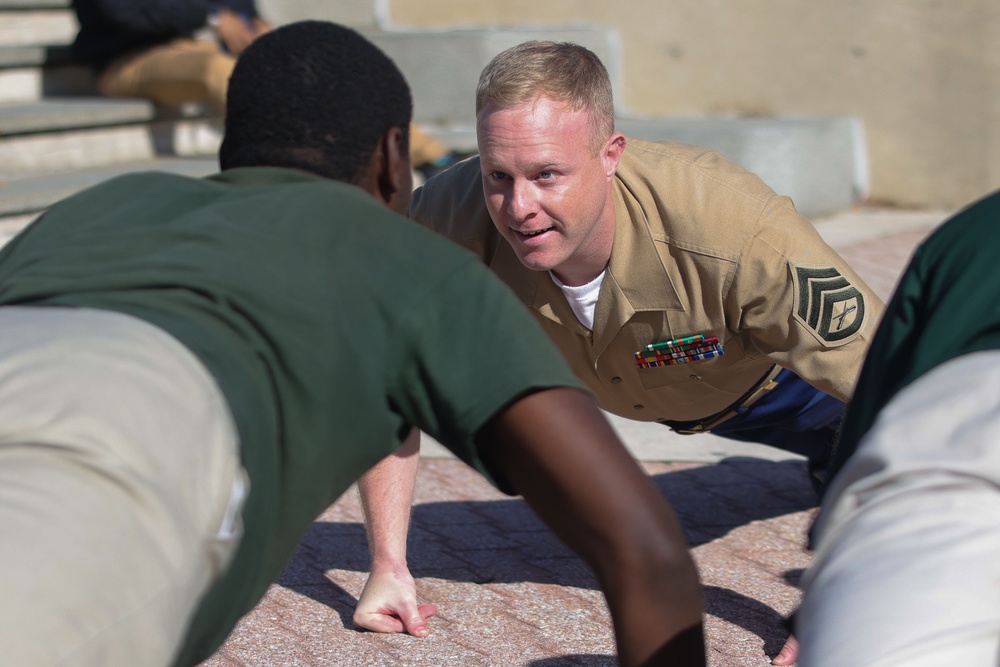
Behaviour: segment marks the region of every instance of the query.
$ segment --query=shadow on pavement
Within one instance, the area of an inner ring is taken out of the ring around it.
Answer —
[[[617,657],[613,656],[589,654],[576,654],[538,660],[526,663],[524,667],[617,667],[619,663]]]
[[[714,586],[705,586],[703,590],[706,613],[738,626],[762,639],[764,643],[763,652],[772,659],[779,653],[787,638],[790,631],[783,616],[766,604],[726,588]]]
[[[588,589],[599,588],[590,570],[542,524],[523,500],[514,498],[507,500],[435,502],[414,506],[408,543],[409,563],[413,577],[482,584],[530,582]],[[816,504],[802,460],[775,462],[733,457],[712,465],[653,475],[651,479],[675,508],[692,548],[711,541],[746,523],[805,510]],[[360,523],[315,522],[276,583],[333,608],[340,614],[346,627],[352,627],[355,598],[324,575],[329,570],[368,572],[369,558],[364,528]],[[708,586],[705,591],[706,611],[761,637],[770,656],[779,651],[787,633],[781,615],[766,605],[729,589]],[[605,656],[576,656],[533,663],[533,667],[583,664],[604,665]]]

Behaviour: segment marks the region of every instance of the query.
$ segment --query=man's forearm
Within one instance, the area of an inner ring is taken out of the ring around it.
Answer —
[[[416,596],[416,587],[406,562],[406,541],[414,486],[419,460],[419,430],[413,429],[397,452],[385,458],[363,476],[358,483],[372,559],[371,570],[355,611],[354,622],[359,627],[380,632],[406,632],[414,636],[422,637],[428,634],[427,619],[437,612],[433,604],[419,602]]]
[[[359,479],[358,485],[372,560],[372,572],[378,569],[406,567],[406,544],[413,493],[419,460],[420,432],[414,427],[397,452],[383,459]]]
[[[697,571],[677,518],[644,472],[627,451],[588,395],[573,389],[552,389],[529,394],[507,407],[480,430],[476,440],[483,460],[522,494],[530,506],[557,535],[589,564],[600,582],[614,622],[620,663],[628,667],[705,665],[701,589]]]

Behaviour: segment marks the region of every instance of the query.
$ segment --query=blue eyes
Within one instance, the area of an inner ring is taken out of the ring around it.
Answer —
[[[511,178],[508,174],[501,172],[493,171],[495,172],[488,172],[491,178],[499,181],[510,180]],[[535,180],[549,180],[555,177],[555,173],[551,171],[541,171],[535,178]]]

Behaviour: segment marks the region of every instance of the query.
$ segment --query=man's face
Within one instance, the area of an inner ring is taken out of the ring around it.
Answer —
[[[508,110],[487,106],[478,114],[477,125],[484,195],[493,222],[526,267],[538,271],[552,270],[564,283],[574,285],[584,284],[598,275],[609,261],[614,231],[614,207],[610,184],[626,141],[616,132],[596,147],[590,114],[587,110],[574,111],[565,103],[541,97]]]

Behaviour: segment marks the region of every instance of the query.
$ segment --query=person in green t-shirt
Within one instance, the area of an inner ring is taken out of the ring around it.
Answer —
[[[803,580],[804,598],[796,619],[801,667],[857,665],[995,665],[1000,651],[1000,275],[996,265],[1000,242],[1000,192],[994,193],[957,214],[921,244],[901,278],[872,343],[833,458],[831,485],[825,494],[814,530],[817,553]]]
[[[230,82],[220,173],[200,180],[155,171],[118,177],[57,203],[0,252],[0,646],[4,665],[194,665],[210,655],[263,595],[312,521],[353,482],[418,428],[435,437],[506,492],[521,494],[548,525],[594,569],[607,597],[622,665],[704,665],[701,594],[697,574],[676,518],[519,301],[471,254],[404,219],[412,188],[407,145],[412,99],[402,74],[382,52],[352,29],[311,20],[286,26],[258,38],[240,58]]]

